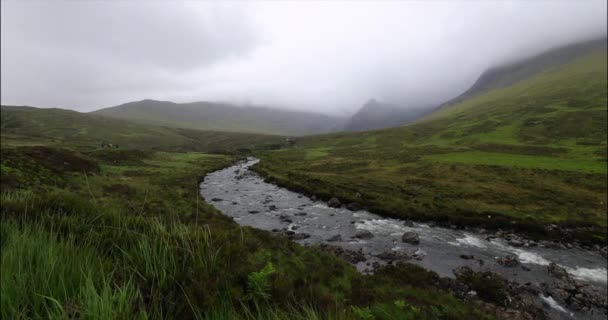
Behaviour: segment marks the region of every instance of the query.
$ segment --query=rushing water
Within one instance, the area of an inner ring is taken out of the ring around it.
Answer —
[[[538,284],[552,280],[545,267],[552,261],[563,267],[574,277],[606,292],[606,260],[597,253],[580,249],[553,249],[537,247],[512,247],[503,239],[485,240],[484,236],[470,232],[430,226],[419,222],[407,227],[402,220],[385,218],[365,211],[352,211],[342,208],[330,208],[324,203],[265,182],[247,169],[258,162],[254,158],[234,166],[208,174],[201,184],[201,195],[223,213],[232,217],[239,224],[265,230],[291,230],[309,235],[307,239],[297,240],[304,245],[325,243],[353,250],[362,249],[369,260],[356,266],[363,272],[371,261],[383,262],[374,256],[384,252],[398,251],[412,255],[417,252],[423,258],[409,261],[447,277],[453,277],[452,269],[466,265],[475,270],[495,272],[510,280],[522,283]],[[517,256],[523,265],[516,267],[504,267],[496,263],[495,259],[509,254]],[[416,245],[401,242],[401,236],[409,230],[420,234],[420,243]],[[544,300],[548,305],[570,317],[571,313],[555,303],[554,299]],[[354,235],[362,230],[370,231],[374,236],[369,239],[357,239]],[[327,239],[340,234],[341,240],[329,242]],[[464,260],[460,255],[473,255],[475,259]]]

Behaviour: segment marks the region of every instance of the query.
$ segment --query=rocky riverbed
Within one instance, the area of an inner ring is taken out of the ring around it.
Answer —
[[[234,166],[209,174],[200,185],[201,195],[218,209],[240,224],[270,231],[306,245],[317,245],[342,257],[354,265],[362,272],[373,272],[374,268],[382,265],[403,262],[414,263],[435,272],[444,279],[437,285],[445,287],[464,299],[475,299],[477,294],[464,280],[470,272],[484,272],[504,278],[508,293],[505,298],[510,300],[511,309],[526,308],[528,314],[536,317],[535,312],[541,312],[553,319],[605,319],[607,310],[606,297],[607,288],[605,248],[590,250],[547,242],[530,241],[508,233],[488,233],[481,230],[461,230],[454,228],[442,228],[427,224],[384,218],[358,208],[352,204],[341,204],[337,198],[324,203],[268,183],[248,169],[259,160],[251,158]],[[516,314],[512,318],[522,317]]]

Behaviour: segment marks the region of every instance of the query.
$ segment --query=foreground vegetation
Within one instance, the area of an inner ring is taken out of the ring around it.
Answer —
[[[516,229],[537,237],[564,238],[591,243],[604,243],[606,239],[607,186],[606,145],[607,123],[607,92],[606,49],[600,52],[593,52],[569,64],[539,74],[508,87],[494,90],[438,111],[429,117],[409,126],[387,130],[314,136],[299,139],[296,147],[262,154],[263,161],[256,167],[257,171],[279,184],[326,199],[337,197],[346,203],[353,202],[381,214],[407,219],[436,220],[449,224]],[[550,233],[545,226],[555,224],[569,228],[553,228]]]
[[[0,298],[1,318],[161,319],[454,319],[487,318],[471,306],[434,287],[437,276],[416,266],[404,265],[389,268],[373,276],[363,276],[341,259],[314,248],[307,248],[262,231],[241,227],[200,199],[197,184],[204,174],[230,164],[238,158],[229,155],[105,149],[87,149],[83,151],[45,146],[6,146],[2,145],[0,246],[1,250]]]

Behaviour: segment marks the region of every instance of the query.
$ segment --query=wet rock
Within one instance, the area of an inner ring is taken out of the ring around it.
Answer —
[[[296,230],[300,228],[299,226],[295,225],[294,224],[291,228],[291,230]]]
[[[414,252],[413,257],[414,259],[421,260],[427,255],[427,253],[419,248]]]
[[[409,220],[405,220],[403,224],[404,226],[409,227],[414,227],[414,225],[413,221]]]
[[[508,244],[515,247],[521,247],[525,244],[521,241],[516,239],[513,239],[508,241]]]
[[[370,239],[374,237],[373,233],[367,230],[360,230],[355,234],[355,238],[362,239]]]
[[[505,267],[515,267],[519,265],[521,263],[520,262],[516,256],[510,255],[506,255],[506,256],[497,258],[496,261],[499,265],[501,265]]]
[[[247,212],[250,214],[257,214],[260,212],[256,210],[252,210]]]
[[[552,276],[558,279],[565,280],[570,280],[570,277],[566,270],[555,263],[551,262],[547,267],[547,270],[551,276]]]
[[[348,262],[352,264],[356,264],[361,262],[365,262],[367,260],[361,248],[357,251],[345,249],[340,247],[324,244],[319,247],[323,250],[329,252],[342,258]]]
[[[412,244],[419,244],[420,242],[419,234],[415,232],[405,232],[402,236],[401,240],[403,241],[401,242]]]
[[[461,253],[460,258],[466,260],[470,260],[474,259],[474,256],[472,255],[468,255],[462,254]]]
[[[328,206],[333,208],[337,208],[341,206],[341,202],[337,199],[338,198],[332,197],[327,203]]]
[[[306,233],[297,233],[289,237],[292,240],[302,240],[306,239],[310,237],[310,235]]]
[[[327,239],[326,240],[326,241],[331,242],[342,241],[342,236],[339,234],[332,236]]]
[[[219,202],[224,200],[220,198],[219,198],[212,198],[211,201],[215,202]]]
[[[271,205],[267,208],[272,211],[273,211],[277,209],[277,206],[275,205]]]
[[[294,215],[299,216],[305,216],[308,214],[305,212],[297,212],[299,213],[295,213]]]
[[[387,263],[391,263],[395,261],[400,261],[407,260],[411,259],[411,256],[404,252],[398,251],[389,251],[387,252],[383,252],[376,255],[374,256],[377,257],[377,258],[387,262]]]
[[[356,203],[350,203],[346,205],[346,209],[350,210],[351,211],[356,211],[360,209],[359,205]]]
[[[291,218],[288,216],[284,214],[281,214],[279,217],[281,221],[282,222],[287,223],[291,223],[293,222]]]
[[[465,299],[472,300],[477,298],[477,292],[473,290],[472,290],[468,292],[467,291],[465,298]]]
[[[232,205],[236,205],[239,203],[235,201],[234,202],[233,200]]]

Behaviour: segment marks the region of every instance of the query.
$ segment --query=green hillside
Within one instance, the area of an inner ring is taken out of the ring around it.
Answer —
[[[26,107],[2,106],[0,126],[3,146],[10,145],[38,144],[63,146],[67,147],[76,146],[80,148],[99,148],[102,143],[109,144],[122,149],[135,149],[177,151],[202,151],[206,152],[223,151],[233,151],[239,149],[248,149],[278,146],[285,138],[268,135],[207,131],[164,127],[140,124],[101,116],[60,109],[42,109]]]
[[[257,170],[280,183],[327,198],[337,196],[348,202],[357,202],[377,212],[402,218],[433,219],[457,223],[518,227],[543,235],[543,224],[552,223],[580,227],[573,231],[582,239],[605,239],[606,220],[606,175],[607,93],[606,50],[593,50],[569,63],[549,69],[505,88],[492,90],[439,111],[409,126],[378,131],[333,134],[302,138],[296,148],[267,153]],[[587,229],[580,226],[597,226]]]
[[[325,133],[337,130],[342,126],[344,119],[313,113],[281,110],[256,106],[243,107],[225,104],[206,102],[179,103],[151,100],[141,100],[143,101],[132,102],[109,108],[99,110],[92,112],[95,114],[142,123],[182,128],[237,132],[248,132],[261,134],[298,135]]]

